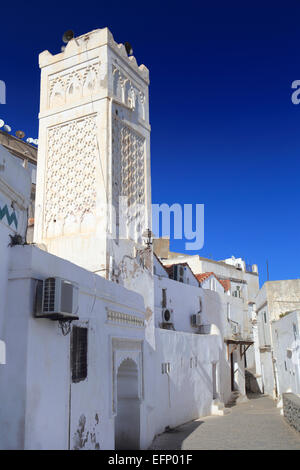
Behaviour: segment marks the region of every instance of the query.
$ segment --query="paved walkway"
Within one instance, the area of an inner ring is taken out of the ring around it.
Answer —
[[[150,449],[159,450],[252,450],[300,450],[300,434],[286,423],[275,403],[271,398],[264,396],[260,396],[248,400],[246,403],[241,403],[232,407],[229,414],[222,416],[210,416],[193,421],[180,426],[170,431],[160,435],[155,439]]]

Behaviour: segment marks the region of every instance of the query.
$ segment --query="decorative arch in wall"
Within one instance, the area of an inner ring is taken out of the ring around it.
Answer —
[[[139,375],[137,362],[130,358],[126,358],[120,362],[117,372],[117,411],[115,419],[115,449],[119,450],[140,449],[140,408],[139,385]]]
[[[141,423],[140,417],[144,394],[143,363],[143,343],[142,339],[111,338],[112,354],[112,416],[114,417],[115,431],[115,448],[119,450],[124,449],[140,449]]]

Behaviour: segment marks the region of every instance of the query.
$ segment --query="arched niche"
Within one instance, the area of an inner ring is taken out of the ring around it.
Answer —
[[[121,362],[117,370],[117,388],[116,395],[117,401],[115,421],[115,450],[123,450],[140,449],[140,409],[139,386],[139,370],[138,365],[132,358],[128,357]]]

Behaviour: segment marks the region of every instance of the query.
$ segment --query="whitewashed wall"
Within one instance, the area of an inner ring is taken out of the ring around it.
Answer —
[[[11,251],[9,245],[11,241],[9,235],[13,236],[18,233],[24,238],[25,236],[27,224],[27,209],[29,204],[31,181],[29,172],[23,168],[9,153],[4,147],[0,146],[0,251],[1,255],[0,272],[0,289],[2,300],[6,294],[7,288],[8,268]],[[3,322],[5,311],[5,306],[3,300],[0,303],[0,340],[2,340],[3,334]],[[5,361],[5,344],[1,343],[0,350],[0,364]]]
[[[115,412],[113,408],[115,397],[115,381],[113,371],[117,369],[122,357],[132,356],[139,364],[139,375],[141,394],[141,447],[146,447],[151,442],[152,436],[147,425],[147,406],[154,406],[152,383],[152,369],[148,367],[150,355],[146,349],[144,328],[107,320],[107,309],[136,316],[143,319],[145,314],[144,303],[142,297],[119,286],[70,263],[33,247],[12,247],[4,329],[4,336],[7,346],[7,365],[0,369],[0,448],[5,449],[64,449],[76,447],[108,449],[114,449],[114,426]],[[77,283],[80,287],[79,302],[79,319],[75,324],[88,323],[88,377],[84,382],[70,384],[70,335],[63,336],[57,322],[33,317],[33,303],[36,281],[49,276],[58,276]]]
[[[201,287],[204,289],[206,289],[214,291],[220,294],[224,294],[224,288],[221,283],[217,280],[215,276],[211,275],[210,277],[206,279],[201,283]]]
[[[212,371],[212,364],[219,361],[220,337],[216,335],[199,335],[156,329],[156,345],[157,345],[155,378],[156,386],[156,408],[154,412],[157,433],[163,432],[166,426],[173,427],[185,422],[204,416],[210,415],[213,396]],[[163,373],[165,363],[169,365],[169,369]]]
[[[230,400],[232,393],[231,389],[230,360],[230,354],[232,346],[227,347],[223,339],[232,337],[232,324],[230,320],[239,324],[243,333],[247,319],[247,308],[245,302],[241,299],[234,298],[223,293],[218,293],[210,290],[181,283],[164,277],[154,276],[155,300],[155,324],[157,329],[162,321],[162,289],[166,289],[167,304],[167,308],[172,310],[174,329],[178,332],[196,333],[199,330],[191,325],[191,315],[199,312],[199,298],[201,298],[202,308],[201,316],[202,318],[202,325],[215,325],[221,339],[221,346],[219,351],[220,371],[220,398],[225,404]],[[237,364],[235,378],[236,386],[244,396],[245,394],[245,374],[244,359],[240,354],[240,346],[235,353]],[[227,305],[230,305],[230,319],[227,315],[228,309]]]
[[[290,392],[297,394],[300,394],[300,312],[296,311],[290,313],[279,320],[272,323],[273,340],[274,348],[274,357],[276,360],[276,365],[278,377],[279,396],[283,393]]]

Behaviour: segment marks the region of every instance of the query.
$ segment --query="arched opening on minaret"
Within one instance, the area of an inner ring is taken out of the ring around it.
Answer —
[[[118,370],[117,377],[117,414],[115,418],[115,450],[123,450],[140,449],[140,403],[138,389],[138,369],[136,363],[131,359],[127,359],[123,361]]]

